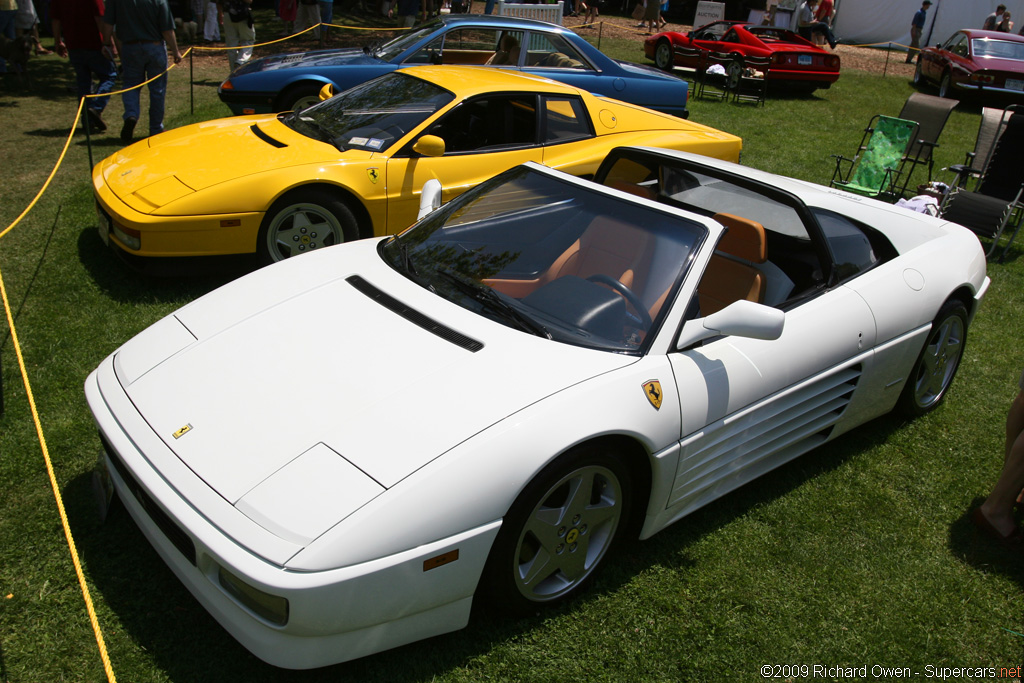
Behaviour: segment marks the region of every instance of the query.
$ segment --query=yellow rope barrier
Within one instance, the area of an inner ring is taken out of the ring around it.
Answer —
[[[0,291],[22,380],[25,387],[30,409],[46,467],[77,577],[106,674],[109,683],[116,683],[116,678],[112,667],[98,619],[73,537],[48,449],[21,349],[4,281],[0,273]],[[39,191],[24,211],[5,229],[0,234],[0,239],[12,231],[37,203],[48,187],[62,164],[72,139],[85,103],[84,97],[79,102],[74,121],[62,151],[53,169]]]

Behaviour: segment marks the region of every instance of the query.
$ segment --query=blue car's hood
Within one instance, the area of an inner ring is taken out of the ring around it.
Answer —
[[[382,64],[381,60],[368,55],[360,48],[347,48],[343,49],[322,50],[300,53],[278,54],[252,61],[236,71],[232,76],[237,76],[249,73],[296,67],[309,68],[331,66],[354,65],[373,65]]]

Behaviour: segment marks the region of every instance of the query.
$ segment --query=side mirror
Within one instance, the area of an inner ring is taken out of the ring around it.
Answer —
[[[324,101],[334,96],[335,90],[333,84],[327,82],[320,90],[318,96],[320,101]]]
[[[422,190],[418,213],[417,217],[417,221],[423,218],[434,210],[440,207],[442,195],[442,186],[439,180],[432,178],[425,183]]]
[[[688,321],[684,326],[676,347],[678,351],[687,348],[702,340],[721,335],[770,340],[779,339],[784,329],[785,313],[774,308],[744,300],[740,300],[707,317]]]
[[[445,151],[445,143],[443,139],[437,136],[431,135],[424,135],[416,141],[412,149],[419,154],[430,157],[439,157],[444,155]]]

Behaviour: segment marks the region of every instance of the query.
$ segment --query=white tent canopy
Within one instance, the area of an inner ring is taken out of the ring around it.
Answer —
[[[835,34],[843,43],[864,44],[892,43],[905,46],[910,44],[910,26],[914,14],[921,6],[921,0],[836,0],[837,12],[834,27]],[[1010,12],[1016,34],[1024,24],[1024,0],[932,0],[921,41],[921,46],[934,45],[944,41],[956,31],[963,28],[981,28],[986,17],[994,11],[997,5],[1004,4]]]

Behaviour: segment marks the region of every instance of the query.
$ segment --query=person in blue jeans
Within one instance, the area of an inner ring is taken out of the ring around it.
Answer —
[[[325,25],[320,28],[320,37],[325,43],[328,38],[329,29],[326,25],[332,23],[333,19],[333,0],[319,0],[320,19],[321,23]]]
[[[163,123],[167,78],[167,51],[169,45],[175,64],[181,63],[182,56],[176,42],[174,21],[166,0],[107,0],[106,9],[101,26],[104,42],[103,50],[107,57],[113,57],[110,47],[112,34],[116,33],[120,46],[120,55],[123,68],[123,84],[127,90],[123,93],[124,121],[120,136],[123,143],[130,143],[140,115],[140,91],[136,86],[151,78],[155,78],[149,85],[149,135],[155,135],[163,131]]]
[[[82,98],[92,93],[94,76],[97,82],[96,94],[101,96],[114,90],[118,68],[113,60],[104,55],[102,34],[97,25],[97,19],[104,15],[104,6],[102,0],[52,0],[50,7],[50,16],[56,51],[61,58],[68,58],[76,74],[76,88],[78,97]],[[101,115],[110,97],[92,97],[87,100],[83,115],[83,125],[88,125],[90,132],[100,133],[107,129]]]
[[[15,22],[18,12],[18,6],[16,0],[0,0],[0,35],[10,40],[15,40],[16,34]],[[7,69],[6,60],[0,58],[0,73],[6,73]]]

